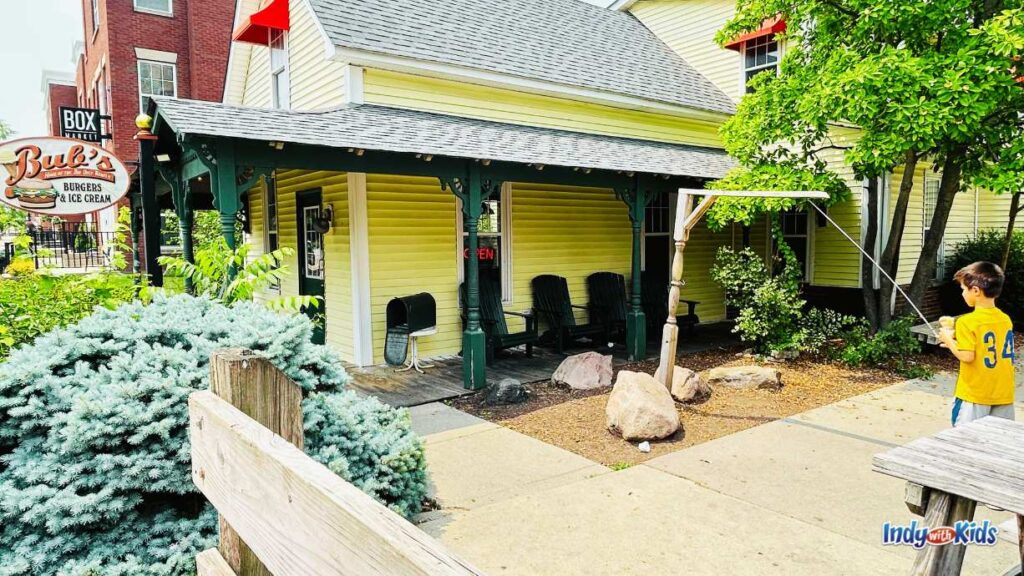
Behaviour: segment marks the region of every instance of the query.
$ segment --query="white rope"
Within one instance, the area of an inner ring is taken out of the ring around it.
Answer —
[[[931,332],[938,338],[939,335],[922,313],[914,303],[899,285],[861,246],[858,242],[853,239],[849,234],[833,220],[828,215],[821,207],[814,203],[808,203],[812,206],[849,241],[874,265],[876,269],[890,281],[895,289],[899,291],[904,297],[907,303],[911,306]]]

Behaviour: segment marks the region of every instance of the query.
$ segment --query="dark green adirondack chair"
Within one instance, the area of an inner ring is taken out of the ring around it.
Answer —
[[[486,358],[488,364],[492,363],[497,353],[502,350],[519,346],[525,346],[526,356],[532,356],[533,346],[539,339],[536,317],[530,312],[523,313],[504,311],[500,285],[495,279],[480,277],[480,310],[482,327],[486,335]],[[505,315],[523,318],[525,322],[525,330],[521,332],[510,332],[506,320]],[[467,300],[465,282],[459,286],[463,325],[467,323]]]
[[[571,304],[567,281],[564,277],[553,275],[542,275],[534,278],[531,282],[535,314],[548,325],[550,334],[553,338],[556,349],[559,353],[563,352],[567,343],[586,337],[598,339],[603,338],[604,342],[608,342],[608,333],[605,326],[592,320],[587,324],[576,324],[573,308],[586,310],[587,307]]]
[[[592,322],[601,322],[608,334],[618,336],[624,336],[626,328],[627,312],[627,294],[625,284],[625,279],[622,275],[610,272],[596,272],[587,277],[587,285],[589,297],[588,308]]]
[[[649,334],[660,333],[661,327],[665,324],[668,314],[668,305],[669,285],[668,280],[658,276],[652,275],[645,271],[641,275],[642,291],[641,289],[642,305],[645,313]],[[676,321],[678,326],[687,328],[688,334],[692,336],[695,327],[699,322],[699,318],[696,312],[696,306],[701,302],[681,299],[680,306],[686,303],[688,310],[684,315],[677,309]]]

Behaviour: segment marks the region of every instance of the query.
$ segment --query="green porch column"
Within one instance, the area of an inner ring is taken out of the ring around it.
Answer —
[[[163,286],[163,272],[158,262],[161,244],[160,237],[160,210],[157,200],[155,184],[156,164],[154,156],[154,150],[157,138],[150,130],[152,119],[144,114],[136,119],[136,124],[139,129],[135,136],[139,149],[139,180],[143,218],[143,226],[145,241],[146,272],[152,285],[159,288]]]
[[[468,188],[465,192],[466,197],[463,203],[463,212],[466,220],[467,234],[466,247],[469,253],[469,259],[466,272],[467,306],[467,324],[463,338],[464,388],[475,390],[480,389],[486,386],[486,337],[481,326],[479,280],[478,230],[484,186],[478,164],[470,164]]]
[[[642,270],[642,229],[645,216],[645,209],[654,194],[649,189],[648,178],[636,175],[631,187],[618,191],[622,200],[626,203],[632,227],[631,290],[630,306],[626,320],[627,340],[626,345],[628,359],[632,361],[643,360],[646,356],[647,337],[646,332],[646,318],[642,306],[642,286],[641,282]]]
[[[214,200],[220,215],[221,231],[231,251],[237,248],[235,238],[235,222],[240,205],[234,144],[230,141],[218,142],[216,149],[216,158],[217,162],[215,173],[210,175],[214,185]]]

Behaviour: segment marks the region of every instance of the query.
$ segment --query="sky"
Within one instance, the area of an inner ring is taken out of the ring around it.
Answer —
[[[21,136],[36,136],[46,134],[46,120],[43,108],[44,97],[41,88],[42,70],[64,71],[73,74],[72,50],[74,42],[81,39],[83,33],[81,0],[4,0],[4,22],[16,24],[5,26],[0,38],[0,63],[4,76],[0,93],[0,119],[6,122]],[[583,0],[603,7],[610,5],[614,0]]]
[[[21,136],[46,135],[46,124],[41,86],[42,73],[44,69],[68,72],[73,75],[72,50],[75,41],[82,38],[81,0],[4,0],[4,29],[0,37],[0,64],[4,75],[0,92],[0,118],[9,124]]]

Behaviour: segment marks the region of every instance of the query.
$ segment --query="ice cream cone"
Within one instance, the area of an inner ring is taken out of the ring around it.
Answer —
[[[941,316],[939,320],[940,327],[944,329],[953,329],[955,325],[955,321],[953,317],[947,316]]]
[[[17,174],[17,157],[11,150],[0,150],[0,165],[1,163],[13,179]]]

